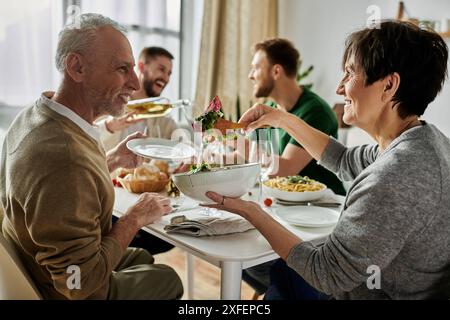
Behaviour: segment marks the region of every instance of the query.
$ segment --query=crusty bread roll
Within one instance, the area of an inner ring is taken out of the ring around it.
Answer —
[[[169,172],[169,166],[167,162],[166,161],[158,160],[153,159],[150,163],[150,165],[153,165],[159,168],[160,171],[165,173],[168,174]]]
[[[120,179],[119,177],[119,181],[125,189],[129,191],[134,193],[153,192],[159,192],[163,190],[168,182],[166,179],[166,181],[160,180],[154,181],[156,180],[128,180]]]
[[[134,180],[145,180],[158,181],[159,179],[159,172],[153,172],[142,166],[137,168],[134,171]]]
[[[131,170],[132,174],[129,173],[130,170],[125,169],[118,172],[121,173],[129,172],[124,176],[118,176],[118,180],[123,187],[127,190],[134,193],[153,192],[158,192],[163,190],[169,181],[168,176],[164,173],[159,172],[155,172],[147,166],[140,166],[135,169]]]
[[[132,169],[118,168],[116,174],[117,178],[123,178],[129,174],[134,174],[134,169]]]

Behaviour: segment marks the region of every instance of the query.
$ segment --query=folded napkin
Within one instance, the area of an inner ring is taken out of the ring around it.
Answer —
[[[236,215],[223,217],[224,216],[216,217],[209,216],[201,217],[193,217],[189,219],[183,215],[173,217],[170,221],[170,224],[166,225],[164,229],[165,229],[167,233],[177,233],[199,237],[206,236],[212,236],[243,232],[255,228],[248,221]]]

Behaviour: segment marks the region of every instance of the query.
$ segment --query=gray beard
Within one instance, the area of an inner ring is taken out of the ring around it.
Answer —
[[[119,109],[107,108],[105,110],[108,114],[114,117],[118,117],[124,115],[125,113],[125,105],[124,107]]]
[[[114,117],[118,117],[124,114],[125,112],[125,106],[121,108],[114,108],[112,107],[112,103],[110,102],[106,103],[104,102],[99,104],[95,103],[94,104],[95,109],[94,113],[97,117],[105,115],[110,115]]]
[[[97,118],[104,115],[110,115],[114,117],[120,116],[120,115],[124,114],[124,112],[125,108],[113,108],[112,105],[111,101],[105,102],[107,101],[102,101],[94,91],[88,90],[87,94],[89,98],[89,100],[95,109],[94,112],[94,117]]]
[[[118,117],[123,115],[124,113],[125,115],[125,107],[118,109],[112,108],[111,105],[105,105],[101,106],[97,105],[94,114],[95,118],[97,118],[101,116],[108,115],[115,117]]]

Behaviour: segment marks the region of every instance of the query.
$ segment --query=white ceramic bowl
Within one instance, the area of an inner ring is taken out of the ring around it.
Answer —
[[[316,191],[293,192],[280,190],[278,189],[269,187],[263,184],[263,193],[267,196],[277,198],[281,200],[296,202],[309,201],[316,200],[325,195],[327,189],[325,185],[320,183],[323,187],[323,189]]]
[[[228,197],[240,197],[255,185],[260,174],[260,165],[256,163],[250,164],[236,165],[219,168],[214,168],[212,171],[200,172],[192,174],[186,173],[174,174],[172,177],[174,183],[181,192],[187,196],[202,203],[212,203],[212,200],[205,196],[205,192],[212,191]]]

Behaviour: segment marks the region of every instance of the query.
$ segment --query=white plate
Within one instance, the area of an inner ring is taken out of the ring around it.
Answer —
[[[276,213],[280,218],[293,225],[305,227],[325,227],[332,226],[336,224],[340,216],[339,212],[331,209],[321,207],[293,206],[291,207],[281,208],[277,209]]]
[[[285,191],[269,187],[264,184],[263,183],[262,188],[264,193],[268,196],[287,201],[299,202],[300,201],[309,201],[316,200],[320,198],[326,194],[327,190],[326,186],[322,184],[324,186],[322,190],[314,191],[295,192]]]
[[[146,138],[142,139],[137,139],[131,140],[127,142],[127,148],[136,154],[146,158],[156,159],[160,160],[175,161],[181,161],[190,158],[195,155],[195,151],[192,147],[187,144],[165,139],[151,138]]]

